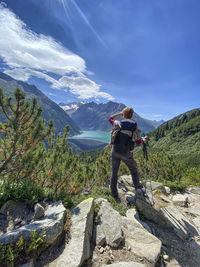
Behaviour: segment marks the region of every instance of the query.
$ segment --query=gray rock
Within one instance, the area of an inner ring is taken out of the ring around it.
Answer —
[[[198,203],[200,203],[200,195],[199,194],[195,194],[190,192],[185,192],[187,193],[182,194],[188,198],[188,202],[191,204]]]
[[[168,228],[172,228],[172,226],[169,221],[164,217],[162,213],[153,208],[152,206],[145,202],[139,199],[137,199],[136,202],[136,206],[140,213],[142,213],[147,219],[152,221],[158,224]]]
[[[98,204],[104,202],[108,202],[108,200],[103,198],[99,198],[95,199],[95,204]]]
[[[29,212],[29,209],[28,209],[26,204],[21,202],[16,202],[12,200],[9,200],[1,207],[0,212],[0,213],[4,215],[9,216],[13,219],[18,218],[22,218],[22,219],[28,216]]]
[[[131,175],[123,175],[119,177],[118,180],[120,182],[126,185],[127,186],[133,186],[132,178]]]
[[[41,235],[45,232],[45,238],[47,245],[49,245],[53,244],[58,237],[63,232],[65,215],[65,209],[61,201],[58,201],[48,206],[47,210],[45,212],[45,216],[41,219],[27,225],[23,226],[18,229],[11,231],[0,236],[0,244],[2,243],[6,245],[10,243],[16,243],[21,235],[25,240],[29,240],[31,238],[31,234],[35,229],[39,235]]]
[[[140,263],[134,262],[118,262],[120,263],[115,263],[107,265],[103,265],[102,267],[145,267],[145,265]]]
[[[98,224],[94,226],[94,228],[95,242],[93,242],[97,245],[103,246],[105,244],[106,240],[105,235],[103,231],[102,224]]]
[[[123,217],[123,229],[125,236],[125,244],[128,249],[129,249],[137,256],[144,258],[151,263],[155,265],[158,259],[161,252],[161,246],[162,244],[160,240],[150,233],[146,231],[141,224],[136,221],[136,220]]]
[[[200,195],[200,188],[198,187],[196,188],[193,190],[192,189],[192,193],[199,195]]]
[[[34,267],[34,260],[32,259],[26,263],[19,266],[20,267]]]
[[[167,261],[169,260],[169,256],[167,255],[163,255],[163,259]]]
[[[166,267],[181,267],[181,266],[177,261],[176,259],[172,259],[171,261],[166,264]],[[189,267],[189,266],[188,265],[188,267]]]
[[[198,231],[195,228],[181,212],[172,204],[165,208],[162,208],[161,211],[164,216],[168,221],[171,225],[175,233],[183,240],[187,239],[188,237],[198,235]]]
[[[164,185],[165,191],[165,192],[168,196],[171,192],[171,189],[169,187],[165,186]]]
[[[176,204],[182,206],[182,207],[187,206],[187,205],[189,201],[188,202],[188,197],[185,195],[179,194],[177,194],[172,197],[172,201]]]
[[[82,202],[75,208],[71,210],[72,214],[71,221],[72,225],[70,230],[71,238],[60,256],[48,265],[49,267],[53,267],[57,266],[62,267],[79,267],[86,260],[91,256],[90,245],[90,240],[92,236],[93,226],[94,203],[93,198],[88,198]]]
[[[190,206],[186,211],[186,212],[196,216],[200,216],[200,204],[196,203],[192,205],[191,204],[191,208]]]
[[[135,227],[143,229],[145,229],[150,233],[152,233],[151,229],[148,224],[141,220],[140,220],[138,212],[134,209],[128,209],[126,213],[126,217],[131,220],[131,223],[135,225]]]
[[[103,202],[101,205],[98,215],[100,220],[100,223],[102,226],[103,231],[105,235],[106,241],[106,243],[112,247],[118,247],[120,244],[124,239],[123,233],[121,227],[121,215],[116,211],[112,208],[109,202]]]
[[[161,194],[160,199],[167,203],[170,203],[172,201],[170,199],[163,195],[162,196]]]
[[[165,195],[166,193],[165,185],[164,187],[161,183],[149,180],[144,180],[143,183],[143,184],[145,187],[148,194],[150,192],[153,191],[160,189]]]
[[[193,218],[193,222],[200,230],[200,216],[196,217],[194,220]]]
[[[36,205],[35,203],[34,210],[34,217],[33,215],[34,219],[35,220],[36,220],[44,216],[45,212],[44,207],[38,203]]]

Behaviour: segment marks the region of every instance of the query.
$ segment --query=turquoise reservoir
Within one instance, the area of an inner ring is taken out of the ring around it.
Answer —
[[[74,139],[87,139],[99,141],[106,143],[110,143],[110,138],[111,134],[109,132],[97,131],[82,131],[82,133],[78,135],[76,135],[72,137],[69,138]]]

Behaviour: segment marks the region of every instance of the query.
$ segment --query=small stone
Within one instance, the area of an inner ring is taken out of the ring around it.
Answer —
[[[170,203],[171,202],[166,196],[162,195],[160,196],[161,200],[162,200],[167,203]]]
[[[101,254],[105,253],[104,252],[104,248],[102,246],[99,251],[100,251]]]
[[[174,195],[172,199],[175,204],[176,202],[176,204],[181,206],[183,207],[187,207],[189,200],[188,202],[188,197],[184,195],[180,194],[175,194],[177,195]]]
[[[44,216],[44,207],[38,203],[34,206],[34,220],[36,220]]]
[[[108,250],[109,252],[110,248],[107,244],[105,248],[107,252]]]
[[[22,221],[22,219],[21,218],[18,218],[14,219],[14,222],[15,226],[20,224]]]
[[[163,259],[167,261],[169,260],[169,256],[167,255],[163,255]]]
[[[166,186],[164,186],[165,192],[168,196],[171,192],[170,188]]]
[[[103,198],[99,198],[95,199],[95,204],[98,204],[104,202],[108,202],[108,200]]]
[[[98,256],[97,255],[93,255],[93,261],[97,261],[98,260]]]
[[[111,253],[110,257],[113,261],[114,259],[114,255],[112,254]]]
[[[131,247],[129,245],[128,250],[129,251],[131,251]]]

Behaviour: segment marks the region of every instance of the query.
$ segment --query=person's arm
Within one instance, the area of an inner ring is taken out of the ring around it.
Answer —
[[[108,120],[112,125],[117,124],[121,123],[119,121],[115,121],[114,119],[119,116],[122,115],[122,112],[118,112],[120,113],[117,113],[109,117]]]
[[[113,119],[114,119],[119,116],[123,114],[124,113],[120,112],[115,114],[111,116],[109,117]]]

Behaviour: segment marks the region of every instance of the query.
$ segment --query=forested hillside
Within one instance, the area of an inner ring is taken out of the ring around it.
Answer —
[[[65,125],[69,125],[70,127],[70,135],[80,134],[80,130],[79,128],[76,124],[56,103],[51,100],[45,95],[37,88],[33,85],[30,85],[24,82],[20,81],[18,81],[9,76],[5,74],[0,72],[0,88],[4,89],[4,94],[7,96],[13,96],[14,91],[18,88],[22,89],[26,94],[26,98],[30,100],[34,97],[37,99],[38,103],[42,108],[42,116],[45,120],[47,122],[50,120],[54,120],[54,126],[56,130],[56,133],[61,132],[63,132],[63,127],[64,129]],[[4,117],[2,112],[0,110],[0,121],[3,121]]]
[[[179,158],[186,163],[190,165],[199,165],[200,159],[200,110],[199,108],[184,113],[166,122],[161,125],[155,130],[149,134],[150,138],[150,152],[156,152],[165,151]]]

